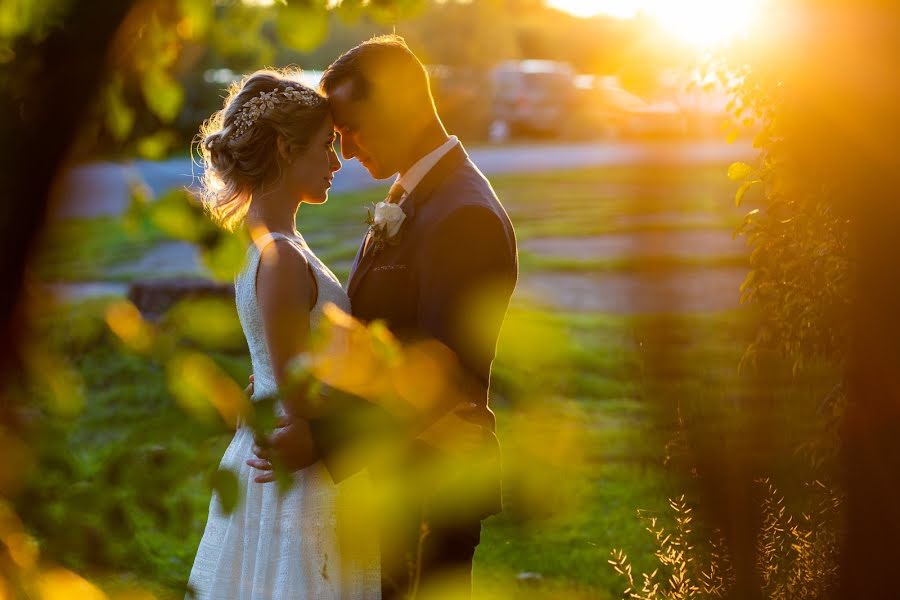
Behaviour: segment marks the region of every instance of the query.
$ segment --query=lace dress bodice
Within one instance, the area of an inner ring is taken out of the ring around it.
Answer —
[[[269,356],[263,329],[256,289],[256,277],[262,250],[275,240],[282,239],[291,243],[307,260],[314,275],[318,291],[317,300],[310,312],[310,329],[314,330],[323,316],[324,308],[329,302],[346,312],[350,313],[350,301],[339,281],[330,269],[314,254],[301,236],[288,236],[277,233],[270,233],[256,240],[248,249],[244,267],[236,278],[235,285],[237,311],[249,347],[254,377],[254,399],[274,395],[277,389],[274,373]]]

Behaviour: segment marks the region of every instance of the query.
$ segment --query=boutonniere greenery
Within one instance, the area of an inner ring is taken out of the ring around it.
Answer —
[[[372,238],[371,242],[373,251],[377,252],[387,245],[395,245],[399,242],[400,234],[406,215],[399,205],[382,201],[373,205],[373,208],[367,209],[367,217],[366,222],[369,226]]]

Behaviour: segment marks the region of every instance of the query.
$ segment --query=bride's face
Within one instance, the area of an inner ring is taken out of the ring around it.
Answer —
[[[333,179],[334,173],[341,168],[341,163],[334,149],[335,133],[332,119],[328,117],[304,151],[294,157],[290,164],[286,166],[284,173],[285,181],[290,188],[302,202],[317,204],[324,203],[327,199],[327,195]]]

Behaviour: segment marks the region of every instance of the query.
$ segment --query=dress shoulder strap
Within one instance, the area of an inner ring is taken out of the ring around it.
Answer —
[[[260,254],[262,254],[263,250],[270,244],[277,240],[283,240],[287,241],[302,251],[302,247],[298,244],[296,240],[284,234],[276,232],[270,232],[254,240],[253,243]]]

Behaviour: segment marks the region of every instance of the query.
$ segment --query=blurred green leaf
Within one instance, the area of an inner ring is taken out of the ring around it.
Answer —
[[[298,3],[294,2],[285,6],[280,6],[277,10],[275,22],[279,39],[287,46],[297,51],[306,52],[312,51],[320,45],[327,36],[329,19],[327,10],[323,5],[315,4]]]
[[[277,409],[279,401],[276,396],[267,396],[267,397],[256,399],[252,402],[250,416],[250,425],[258,436],[267,436],[271,434],[274,429],[278,419]]]
[[[171,122],[177,115],[182,105],[184,97],[184,92],[180,84],[167,73],[158,69],[154,69],[145,74],[142,83],[142,90],[144,98],[152,112],[165,122]]]
[[[738,181],[747,177],[752,171],[752,167],[746,163],[740,162],[735,162],[729,166],[727,174],[728,178],[733,181]]]
[[[145,210],[151,224],[170,237],[191,242],[199,242],[209,235],[215,228],[199,207],[193,203],[187,191],[176,188],[166,193],[154,202],[145,205]]]
[[[168,311],[165,317],[165,325],[174,329],[177,336],[195,343],[204,348],[217,351],[242,350],[246,348],[245,338],[232,301],[220,298],[200,298],[183,300]]]
[[[70,0],[5,0],[0,5],[0,38],[11,39],[26,33],[37,36],[50,27],[57,23],[70,4]]]
[[[212,489],[218,496],[222,504],[223,509],[227,515],[232,513],[237,506],[239,499],[239,488],[237,478],[233,471],[225,469],[220,469],[212,475],[210,485]]]
[[[129,202],[126,210],[119,220],[124,231],[130,236],[137,236],[147,225],[148,220],[146,219],[147,209],[153,199],[152,191],[149,188],[140,178],[134,176],[129,178],[128,182]]]
[[[391,25],[395,23],[405,16],[409,16],[426,5],[425,0],[371,0],[365,6],[374,21],[384,25]]]
[[[344,0],[334,8],[334,13],[345,23],[357,23],[365,11],[365,4],[364,0]]]
[[[186,36],[191,38],[203,36],[207,31],[213,19],[214,4],[208,0],[179,0],[179,8],[183,16],[183,22],[185,23],[190,35]],[[183,27],[180,23],[179,27]]]
[[[207,355],[199,352],[181,351],[172,356],[166,363],[166,377],[169,390],[184,410],[202,422],[213,422],[213,415],[217,412],[227,426],[233,428],[246,417],[250,410],[248,399],[236,382]]]
[[[160,160],[166,157],[169,152],[178,142],[178,138],[175,132],[167,130],[160,130],[153,134],[144,137],[137,141],[136,149],[139,155],[144,158],[150,160]]]
[[[284,468],[279,466],[276,463],[274,471],[276,476],[276,483],[279,495],[283,496],[285,494],[290,490],[294,482],[293,473],[288,471]]]
[[[735,206],[740,207],[740,206],[747,191],[754,185],[760,182],[759,180],[750,180],[742,183],[738,189],[735,195]]]
[[[120,76],[114,76],[106,91],[106,125],[113,138],[119,141],[124,140],[132,130],[135,119],[135,113],[125,100],[122,80]]]
[[[235,235],[222,235],[213,247],[204,249],[201,254],[203,263],[210,271],[214,278],[223,281],[232,281],[235,275],[240,269],[244,261],[249,241],[248,242],[245,235],[239,234]]]

